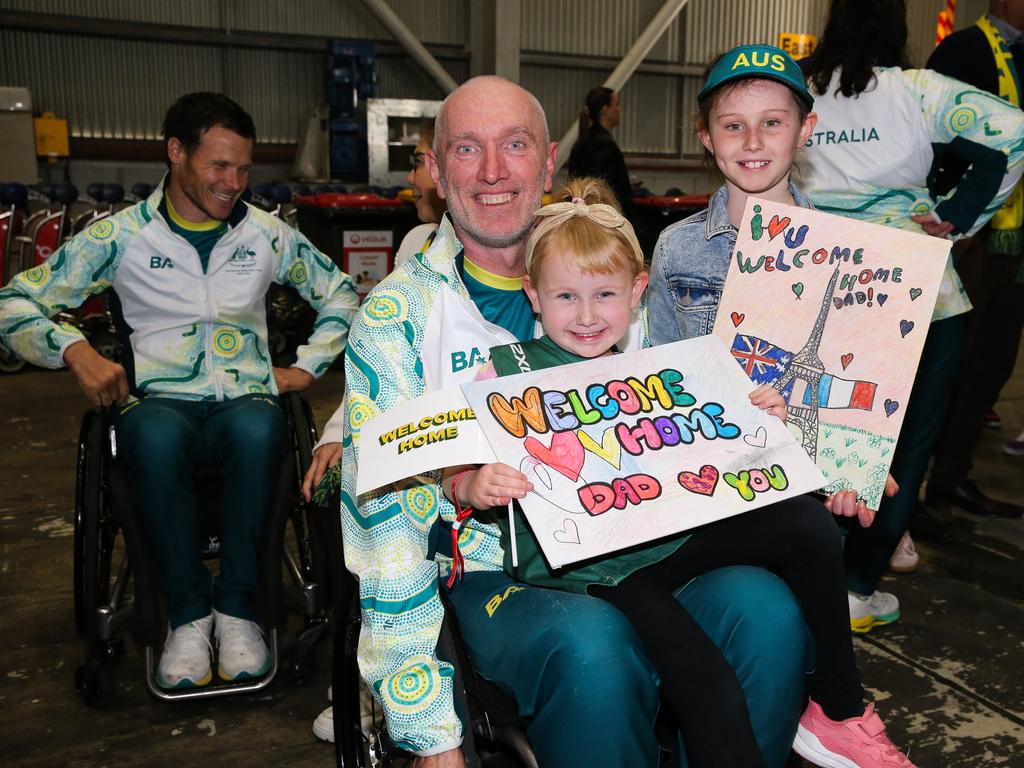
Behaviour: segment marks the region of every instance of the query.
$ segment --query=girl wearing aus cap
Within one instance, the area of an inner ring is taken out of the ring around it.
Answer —
[[[934,446],[938,446],[927,488],[927,504],[941,510],[964,480],[967,463],[984,416],[998,392],[989,378],[1000,366],[984,305],[972,313],[973,339],[989,337],[982,354],[959,365],[970,307],[957,270],[961,268],[975,299],[978,283],[1012,282],[1024,243],[1024,195],[1019,180],[1024,169],[1024,120],[1019,107],[997,95],[931,70],[910,68],[907,53],[906,3],[902,0],[833,0],[825,30],[813,55],[802,64],[821,108],[820,121],[799,161],[801,183],[820,210],[956,241],[977,234],[969,249],[960,250],[955,264],[948,259],[891,467],[901,492],[880,504],[877,523],[869,529],[851,529],[844,548],[852,627],[862,632],[897,619],[901,613],[896,596],[877,589],[893,555],[893,569],[912,570],[918,560],[907,531]],[[996,66],[1014,66],[1004,41],[986,15],[974,30],[979,40],[994,36],[987,62],[965,58],[963,67],[987,65],[995,74]],[[975,485],[968,493],[971,512],[1020,517],[1021,507],[986,497]],[[822,132],[843,130],[864,135],[866,142],[825,142]],[[1004,358],[1009,359],[1019,346],[1019,325],[1016,335],[1002,336]],[[1008,69],[998,82],[1011,87],[1019,77]],[[984,263],[985,279],[969,282],[979,263]],[[955,396],[956,405],[943,432],[943,418]],[[998,323],[1011,328],[1009,316]]]
[[[747,196],[753,195],[773,201],[810,208],[812,203],[789,180],[797,148],[808,141],[815,127],[814,101],[795,62],[778,47],[751,44],[730,50],[711,65],[699,99],[698,136],[725,178],[725,184],[712,196],[707,209],[664,230],[656,246],[651,271],[649,295],[649,333],[653,343],[666,343],[711,333]],[[774,519],[771,524],[806,529],[782,541],[759,544],[768,560],[797,595],[817,648],[816,668],[809,679],[810,700],[800,723],[793,749],[815,765],[866,768],[914,766],[888,739],[873,704],[866,705],[853,654],[843,566],[837,527],[810,497],[798,498],[806,507],[801,521]],[[872,512],[856,501],[856,491],[844,491],[825,502],[836,514],[859,517],[863,525],[871,524]],[[751,531],[735,532],[738,542],[718,541],[714,556],[742,553],[750,546]],[[683,559],[686,552],[724,521],[699,530],[674,559]],[[756,512],[733,518],[735,526],[752,525],[746,519]],[[807,565],[808,547],[818,548],[813,565]],[[732,739],[743,738],[742,729],[733,727]],[[814,584],[805,582],[807,572],[815,572]],[[767,507],[766,519],[776,507]],[[765,537],[776,535],[766,527]],[[798,576],[800,568],[812,569]]]
[[[880,757],[862,761],[855,750],[847,748],[840,755],[858,755],[852,762],[817,763],[824,766],[912,767],[884,736],[884,728],[870,705],[866,711],[850,638],[839,532],[820,501],[805,495],[707,525],[693,532],[554,572],[549,568],[531,531],[519,518],[512,532],[498,515],[504,552],[512,551],[510,536],[515,536],[520,554],[517,565],[506,555],[505,569],[520,582],[598,596],[618,608],[630,621],[660,677],[662,699],[680,727],[690,766],[765,766],[738,679],[719,649],[674,595],[691,580],[722,567],[744,565],[769,567],[780,575],[799,600],[816,645],[817,665],[810,679],[813,699],[807,712],[821,711],[818,701],[832,711],[853,712],[852,720],[821,729],[817,720],[809,724],[809,737],[831,744],[851,732]],[[490,375],[508,375],[615,354],[615,344],[625,335],[648,282],[642,253],[631,225],[615,207],[610,189],[597,179],[578,179],[555,195],[562,201],[542,208],[527,247],[525,289],[546,333],[539,339],[490,349]],[[459,523],[476,509],[487,510],[523,497],[534,488],[528,476],[504,463],[446,469],[442,488],[457,508]],[[751,402],[784,420],[786,413],[782,395],[764,384],[750,393]],[[452,531],[453,568],[448,587],[454,584],[459,562],[457,524]]]

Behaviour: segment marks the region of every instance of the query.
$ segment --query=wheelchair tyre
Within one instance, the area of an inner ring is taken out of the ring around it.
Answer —
[[[0,343],[0,372],[5,373],[14,373],[19,371],[25,367],[26,362]]]
[[[98,518],[99,490],[102,484],[102,418],[94,411],[89,410],[84,416],[80,430],[76,460],[76,482],[75,497],[73,574],[74,580],[74,598],[76,625],[80,636],[88,632],[88,622],[97,605],[87,603],[86,588],[86,561],[92,559],[89,550],[90,544],[95,544],[95,536],[88,534],[93,522]]]
[[[106,707],[111,701],[116,691],[116,665],[113,661],[105,660],[89,659],[78,666],[75,673],[75,687],[76,693],[84,704],[89,707],[98,709]]]
[[[303,643],[299,642],[292,648],[290,660],[289,670],[293,683],[302,684],[313,677],[316,673],[318,665],[312,644]]]
[[[106,479],[106,423],[101,414],[90,410],[84,417],[80,433],[76,465],[76,485],[74,531],[74,591],[76,626],[80,634],[89,640],[91,655],[96,656],[97,631],[95,623],[96,609],[110,601],[111,565],[117,529],[109,503]]]

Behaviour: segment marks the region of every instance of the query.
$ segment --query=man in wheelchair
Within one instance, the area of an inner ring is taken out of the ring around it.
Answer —
[[[285,447],[287,425],[276,395],[305,389],[342,351],[358,300],[352,281],[295,229],[240,200],[248,184],[256,132],[250,115],[221,93],[192,93],[183,96],[169,108],[162,125],[169,172],[148,199],[102,220],[67,242],[44,264],[16,275],[0,293],[0,340],[26,360],[51,369],[67,365],[93,406],[114,406],[119,458],[126,461],[132,484],[132,496],[167,606],[169,629],[156,677],[163,688],[200,687],[213,680],[211,632],[218,648],[218,675],[227,680],[262,676],[271,664],[259,625],[257,543],[272,501]],[[271,282],[293,286],[317,312],[316,329],[290,368],[273,368],[268,347],[264,297]],[[110,288],[110,305],[125,353],[120,364],[97,354],[76,328],[49,320],[52,316]],[[220,463],[222,479],[220,572],[215,581],[201,560],[199,505],[191,480],[194,467]]]
[[[441,108],[428,164],[449,209],[429,247],[407,261],[371,292],[354,321],[347,354],[345,400],[327,427],[304,486],[308,488],[339,456],[345,564],[358,576],[362,624],[358,652],[360,672],[383,709],[391,741],[416,755],[415,768],[463,766],[463,725],[454,703],[453,667],[436,652],[445,609],[441,596],[450,562],[436,544],[445,541],[456,511],[438,487],[440,472],[428,473],[359,497],[356,492],[361,425],[368,418],[425,392],[470,380],[491,346],[534,337],[536,320],[521,288],[527,238],[544,190],[550,188],[556,154],[541,106],[530,93],[499,77],[474,78],[449,95]],[[468,573],[447,595],[477,673],[512,696],[540,766],[657,766],[660,758],[654,725],[658,702],[656,678],[637,637],[621,613],[596,598],[519,584],[504,573],[497,526],[472,517],[464,523],[459,541]],[[767,766],[781,766],[787,759],[805,699],[803,693],[809,650],[799,606],[782,581],[761,568],[726,568],[694,580],[677,596],[728,659],[743,689],[752,726]],[[627,348],[643,341],[643,321],[627,333]]]

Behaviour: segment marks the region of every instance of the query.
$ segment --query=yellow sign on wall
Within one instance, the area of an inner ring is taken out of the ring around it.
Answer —
[[[815,35],[800,33],[788,33],[784,32],[779,34],[779,47],[788,53],[796,60],[809,56],[813,52],[817,39]]]
[[[36,154],[45,157],[69,157],[69,145],[67,121],[56,117],[53,112],[46,112],[40,117],[34,119]]]

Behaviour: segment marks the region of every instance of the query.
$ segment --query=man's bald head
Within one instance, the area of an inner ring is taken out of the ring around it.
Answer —
[[[511,81],[496,75],[485,75],[470,79],[453,91],[444,99],[435,121],[433,149],[438,158],[443,154],[442,148],[446,146],[447,138],[445,134],[448,113],[453,106],[457,109],[460,101],[479,98],[481,94],[488,94],[492,97],[501,98],[508,94],[515,100],[521,100],[532,108],[539,125],[542,126],[544,145],[550,143],[550,133],[543,107],[534,95],[517,84]]]
[[[554,169],[556,145],[551,142],[543,109],[535,97],[518,85],[499,77],[485,76],[472,79],[451,93],[444,102],[437,118],[432,152],[428,156],[428,163],[439,194],[447,203],[449,217],[467,253],[471,253],[478,264],[497,258],[514,272],[520,268],[525,241]]]

